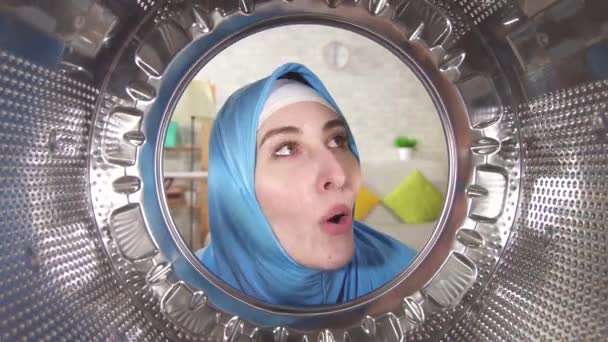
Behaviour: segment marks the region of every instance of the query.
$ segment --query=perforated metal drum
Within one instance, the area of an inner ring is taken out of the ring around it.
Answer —
[[[55,340],[328,341],[353,341],[608,340],[608,50],[608,2],[601,0],[225,0],[64,0],[49,2],[9,0],[0,5],[0,305],[0,340]],[[424,83],[439,110],[449,142],[450,174],[447,204],[435,232],[413,267],[379,292],[343,306],[304,311],[272,307],[248,299],[226,287],[196,263],[172,224],[162,188],[160,162],[162,142],[176,99],[197,70],[229,44],[260,30],[293,23],[313,23],[337,26],[365,35],[386,47],[403,60]]]

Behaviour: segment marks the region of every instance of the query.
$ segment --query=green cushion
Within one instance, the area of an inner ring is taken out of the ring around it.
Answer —
[[[443,207],[444,196],[431,182],[427,180],[419,170],[415,170],[409,175],[390,193],[381,201],[405,223],[422,223],[436,220],[439,216]]]

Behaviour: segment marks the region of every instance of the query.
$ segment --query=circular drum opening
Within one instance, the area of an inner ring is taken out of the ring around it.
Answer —
[[[164,189],[173,222],[186,247],[200,258],[205,248],[211,241],[207,192],[211,129],[219,111],[234,91],[269,75],[276,68],[286,63],[300,63],[314,71],[324,83],[341,110],[357,144],[361,177],[357,180],[358,196],[347,195],[345,200],[355,205],[354,219],[402,243],[418,256],[432,237],[442,211],[448,183],[448,148],[440,116],[425,86],[404,62],[384,47],[361,35],[335,27],[309,24],[282,26],[248,36],[229,46],[199,70],[178,98],[168,128],[179,132],[180,142],[175,144],[173,132],[165,137],[163,177],[169,186]],[[297,170],[289,170],[286,182],[293,187],[286,192],[274,192],[272,197],[282,197],[296,209],[288,214],[297,218],[303,207],[312,207],[311,211],[298,220],[287,222],[295,225],[317,219],[315,215],[321,216],[326,204],[314,208],[314,201],[326,201],[311,195],[315,188],[298,183]],[[292,234],[315,242],[301,248],[311,255],[321,255],[330,248],[315,236],[307,236],[296,231]],[[310,143],[306,136],[286,135],[273,143],[278,144],[291,139],[300,144]],[[415,264],[413,257],[398,273]],[[288,252],[302,253],[301,249],[292,246]],[[234,67],[255,64],[255,68]],[[265,42],[265,49],[259,49],[260,42]],[[305,182],[314,182],[319,174]],[[195,211],[199,216],[192,218]],[[293,191],[299,195],[290,196]],[[302,261],[308,261],[305,254]]]

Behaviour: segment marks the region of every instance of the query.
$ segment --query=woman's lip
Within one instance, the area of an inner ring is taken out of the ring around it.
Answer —
[[[340,235],[352,230],[353,224],[352,209],[345,205],[336,205],[331,208],[323,218],[320,223],[321,229],[330,235]],[[343,214],[338,223],[334,223],[329,220],[337,214]]]
[[[321,223],[327,222],[327,221],[333,217],[338,214],[343,214],[349,216],[351,216],[351,210],[347,205],[343,204],[339,204],[331,207],[321,219]]]

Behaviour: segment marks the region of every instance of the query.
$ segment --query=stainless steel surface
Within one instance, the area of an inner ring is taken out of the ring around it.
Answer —
[[[608,274],[606,218],[608,209],[608,4],[603,1],[415,0],[388,0],[80,1],[61,0],[52,7],[42,2],[9,1],[0,6],[0,201],[0,339],[62,340],[362,341],[435,340],[599,340],[608,338]],[[272,307],[241,296],[221,284],[196,263],[173,225],[163,196],[160,150],[169,115],[180,93],[199,68],[225,46],[260,29],[298,22],[336,25],[364,34],[389,48],[416,72],[437,105],[449,143],[451,177],[446,207],[434,236],[411,267],[382,290],[347,305],[313,309]]]
[[[155,329],[142,329],[147,323],[144,313],[135,306],[131,297],[116,280],[110,264],[102,252],[90,204],[88,177],[87,148],[98,90],[95,86],[72,79],[58,72],[29,62],[6,51],[0,51],[0,187],[2,195],[0,199],[0,341],[13,341],[19,338],[36,341],[40,340],[77,339],[100,340],[149,339],[161,334]]]

